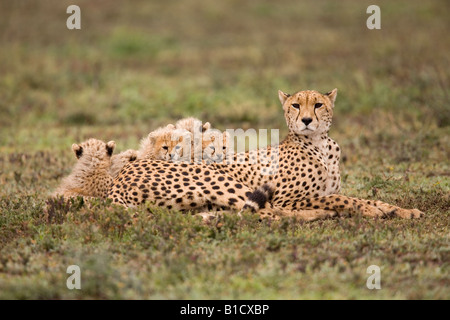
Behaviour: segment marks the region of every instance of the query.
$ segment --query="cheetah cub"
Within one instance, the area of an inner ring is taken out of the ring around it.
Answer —
[[[225,131],[221,132],[215,129],[210,129],[203,133],[202,142],[202,156],[201,160],[207,163],[222,163],[225,161],[227,153],[231,151],[229,144],[230,142],[230,137],[229,133]]]
[[[82,143],[72,145],[72,149],[77,159],[77,161],[70,175],[63,179],[59,187],[53,192],[52,196],[68,198],[80,196],[85,197],[91,197],[106,198],[113,179],[110,173],[111,159],[115,146],[115,142],[111,141],[104,143],[103,141],[92,138]]]
[[[141,141],[141,145],[137,155],[138,160],[145,159],[171,161],[195,162],[199,163],[205,160],[209,163],[214,162],[221,162],[225,157],[226,148],[229,139],[227,133],[223,133],[216,129],[212,129],[209,122],[202,125],[200,120],[191,117],[179,120],[175,125],[170,124],[160,128],[152,132]]]
[[[175,127],[177,129],[183,129],[188,131],[193,134],[196,132],[200,132],[201,133],[206,131],[211,128],[211,124],[208,122],[202,124],[201,120],[198,119],[193,117],[189,117],[180,120],[176,122]]]
[[[143,159],[160,160],[170,161],[171,160],[179,160],[185,158],[190,159],[190,154],[187,153],[190,149],[192,134],[185,130],[176,129],[174,125],[170,124],[165,127],[160,128],[152,132],[146,137],[141,140],[140,148],[137,154],[137,159],[139,160]]]
[[[192,135],[191,154],[191,159],[193,163],[200,163],[204,161],[208,163],[217,162],[221,162],[225,159],[229,138],[228,133],[224,132],[223,133],[216,129],[211,128],[211,124],[208,122],[203,123],[199,119],[192,117],[187,117],[176,122],[175,126],[177,129],[189,131]]]

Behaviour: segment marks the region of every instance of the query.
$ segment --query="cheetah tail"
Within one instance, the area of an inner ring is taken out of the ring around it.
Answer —
[[[251,212],[256,212],[261,209],[265,207],[266,202],[270,201],[272,198],[273,194],[275,190],[274,186],[270,184],[264,184],[249,195],[245,204],[241,211],[244,211],[250,209]]]

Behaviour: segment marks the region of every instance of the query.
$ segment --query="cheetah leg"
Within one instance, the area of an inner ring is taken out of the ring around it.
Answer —
[[[361,214],[365,216],[376,218],[385,218],[389,215],[380,209],[374,206],[370,205],[364,200],[356,198],[349,197],[341,195],[329,195],[325,196],[305,199],[303,200],[294,202],[292,210],[307,209],[313,209],[332,210],[336,211],[339,215],[344,214],[354,215],[355,214]]]
[[[248,195],[244,210],[250,208],[259,214],[261,220],[267,218],[275,220],[279,220],[283,217],[294,217],[301,220],[308,221],[313,221],[315,220],[329,218],[337,215],[337,212],[333,210],[323,210],[319,209],[307,210],[298,210],[292,211],[281,208],[274,208],[270,201],[272,199],[275,188],[272,184],[268,183],[261,186],[252,193]]]
[[[353,214],[361,214],[365,216],[385,218],[391,216],[397,216],[403,218],[419,218],[424,214],[416,209],[404,209],[379,201],[368,200],[338,195],[329,195],[325,196],[302,200],[295,203],[295,209],[302,208],[323,209],[328,210],[330,209],[335,210],[340,214],[344,213]]]
[[[291,211],[290,215],[301,220],[308,221],[314,221],[324,219],[332,218],[338,216],[338,214],[336,211],[332,210],[312,209],[314,210],[301,210]]]
[[[338,216],[338,213],[334,210],[313,209],[309,210],[288,210],[276,208],[272,208],[270,209],[262,209],[257,212],[261,218],[266,218],[268,217],[277,220],[281,219],[283,217],[293,217],[299,220],[311,222],[312,221],[331,218]]]
[[[363,201],[369,205],[373,206],[379,209],[389,216],[397,216],[402,218],[411,219],[423,217],[424,213],[417,209],[406,209],[402,208],[377,200],[361,200]]]

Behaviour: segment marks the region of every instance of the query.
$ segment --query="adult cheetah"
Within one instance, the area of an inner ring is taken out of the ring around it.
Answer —
[[[114,202],[128,207],[136,206],[146,201],[151,201],[157,205],[180,210],[203,209],[207,206],[244,210],[248,208],[259,212],[261,218],[270,217],[277,219],[281,216],[294,216],[309,220],[343,214],[359,214],[372,217],[383,217],[394,215],[405,218],[415,218],[423,214],[418,210],[404,209],[381,202],[348,197],[340,195],[339,146],[328,135],[331,124],[337,88],[325,94],[311,90],[301,91],[291,95],[279,91],[279,96],[289,130],[287,137],[278,145],[236,154],[226,159],[225,163],[184,163],[149,160],[141,160],[128,164],[114,181],[108,195]]]

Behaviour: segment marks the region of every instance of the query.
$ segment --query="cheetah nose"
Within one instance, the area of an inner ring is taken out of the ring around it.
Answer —
[[[312,118],[302,118],[302,122],[307,126],[313,121]]]

